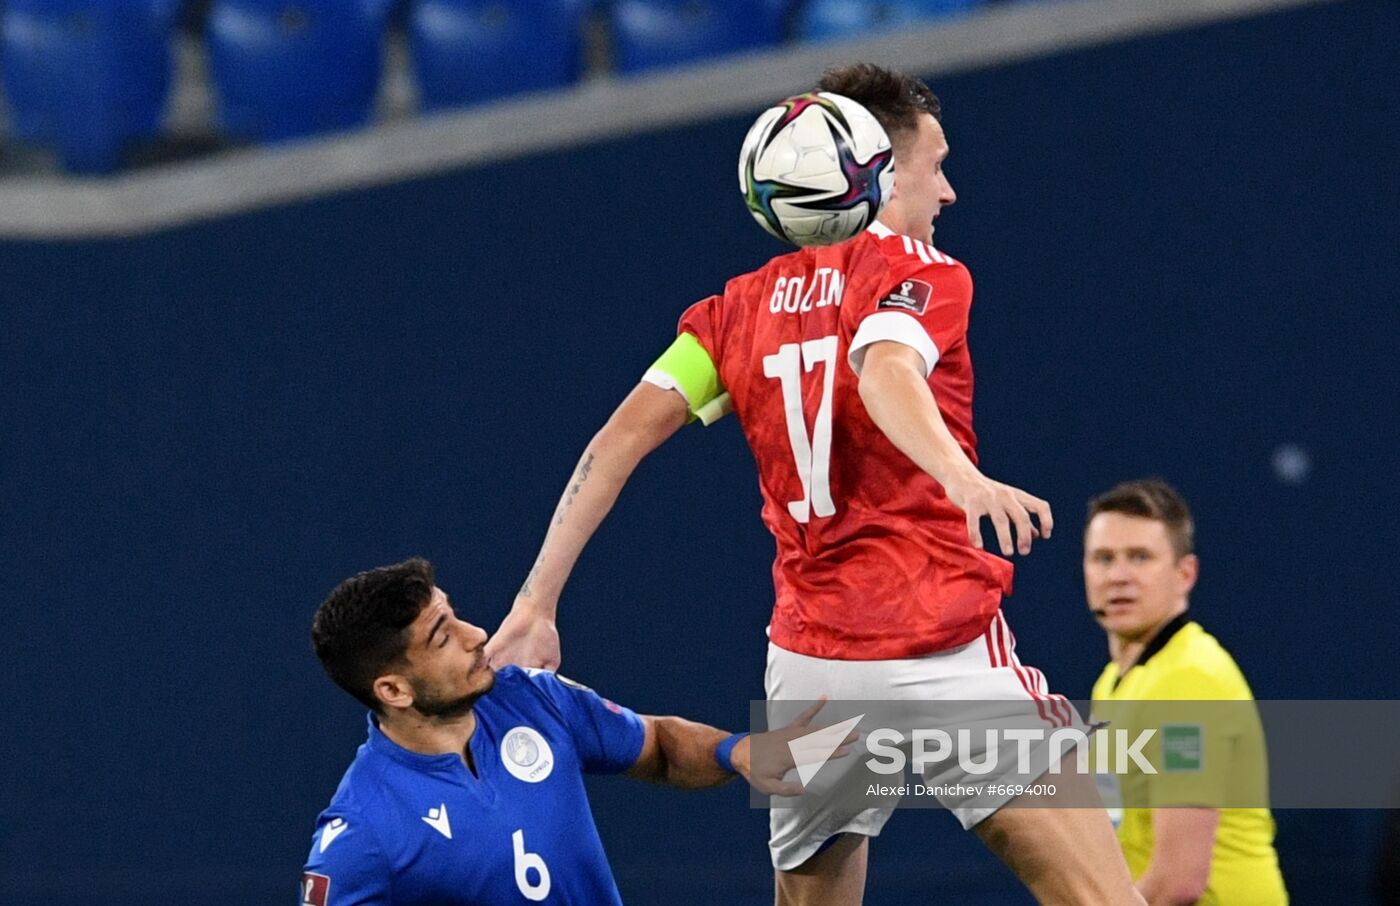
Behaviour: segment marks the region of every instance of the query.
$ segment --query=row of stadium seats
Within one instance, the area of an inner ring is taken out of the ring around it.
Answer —
[[[360,126],[370,119],[382,74],[383,40],[401,16],[423,109],[438,110],[576,82],[583,74],[585,25],[594,14],[606,17],[614,70],[627,74],[781,43],[789,31],[798,39],[822,40],[853,35],[973,7],[981,0],[259,0],[212,0],[202,29],[221,130],[232,140],[267,142]],[[171,83],[172,39],[182,0],[4,0],[0,58],[13,138],[55,150],[69,170],[96,173],[116,169],[128,143],[158,134]]]

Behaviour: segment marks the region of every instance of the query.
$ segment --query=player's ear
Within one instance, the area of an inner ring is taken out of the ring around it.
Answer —
[[[385,674],[376,678],[372,687],[375,697],[385,706],[391,708],[407,708],[413,705],[414,701],[413,688],[407,677],[401,674]]]
[[[1181,594],[1188,594],[1194,587],[1199,575],[1199,560],[1195,554],[1186,554],[1179,559],[1177,565],[1178,576],[1181,587]]]

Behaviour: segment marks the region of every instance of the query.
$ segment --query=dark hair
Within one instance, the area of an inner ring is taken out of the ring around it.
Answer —
[[[1089,501],[1086,523],[1100,513],[1113,512],[1162,522],[1166,528],[1177,558],[1194,553],[1194,527],[1191,512],[1184,498],[1173,488],[1159,477],[1124,482]]]
[[[433,567],[426,559],[415,557],[399,563],[362,572],[340,583],[320,605],[313,618],[311,632],[313,648],[327,674],[339,686],[369,708],[379,711],[379,703],[373,692],[374,680],[402,659],[408,644],[407,630],[431,599],[434,582]]]
[[[917,117],[925,112],[941,122],[941,104],[936,95],[919,79],[868,63],[857,63],[827,70],[818,84],[817,90],[835,93],[849,98],[865,107],[879,122],[893,141],[917,129]]]

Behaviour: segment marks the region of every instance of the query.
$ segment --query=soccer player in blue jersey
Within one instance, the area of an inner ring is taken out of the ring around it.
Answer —
[[[315,650],[331,679],[370,709],[368,736],[319,821],[301,883],[302,906],[501,904],[541,902],[603,906],[622,902],[591,815],[582,774],[617,773],[687,788],[718,786],[741,774],[763,793],[795,796],[802,788],[780,778],[790,765],[774,765],[771,776],[750,775],[750,738],[678,718],[639,715],[551,672],[490,668],[484,649],[488,634],[457,617],[446,594],[435,586],[431,564],[418,558],[359,574],[341,583],[319,607],[311,627]],[[804,734],[820,703],[790,726],[771,733],[778,743]]]

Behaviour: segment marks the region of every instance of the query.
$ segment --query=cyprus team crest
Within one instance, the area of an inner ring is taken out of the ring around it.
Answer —
[[[552,751],[548,743],[539,732],[529,727],[519,726],[507,732],[501,744],[501,761],[512,776],[525,782],[536,783],[545,780],[552,771],[554,764]]]

